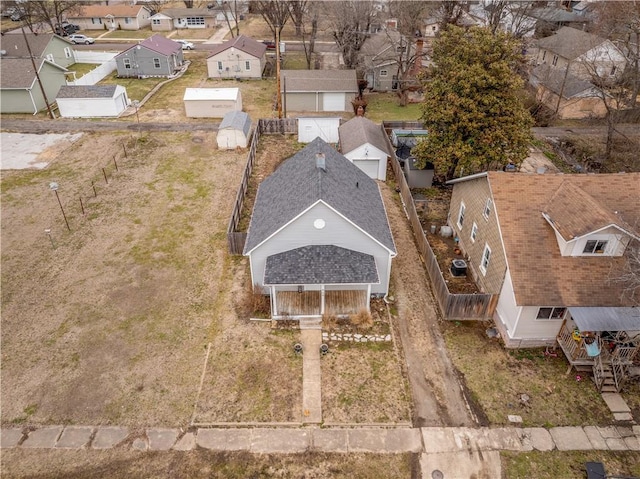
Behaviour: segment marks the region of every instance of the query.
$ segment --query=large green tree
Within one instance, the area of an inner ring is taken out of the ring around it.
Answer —
[[[518,165],[527,157],[533,120],[517,94],[524,83],[515,71],[523,60],[521,42],[509,34],[498,32],[492,34],[490,29],[477,27],[465,29],[450,25],[444,29],[434,43],[432,60],[433,64],[426,75],[424,85],[425,98],[422,104],[422,121],[430,134],[412,150],[422,167],[428,162],[432,163],[439,178],[446,180],[459,176],[502,167],[510,163]]]

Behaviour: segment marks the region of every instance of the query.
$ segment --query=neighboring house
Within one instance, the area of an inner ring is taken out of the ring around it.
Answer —
[[[298,127],[298,142],[303,143],[309,143],[318,137],[328,143],[337,144],[339,141],[339,129],[342,119],[339,117],[306,117],[297,119]]]
[[[115,58],[119,77],[135,77],[139,78],[152,77],[166,77],[172,75],[183,67],[184,59],[181,44],[156,34],[118,54]]]
[[[418,142],[428,134],[427,130],[421,129],[393,129],[391,133],[391,140],[394,147],[396,147],[395,154],[401,165],[409,188],[431,188],[434,175],[434,167],[432,163],[427,163],[424,168],[418,168],[416,164],[418,160],[411,154],[411,150],[416,146]]]
[[[339,128],[340,144],[340,151],[345,157],[364,172],[371,178],[386,181],[387,160],[393,155],[388,138],[382,125],[377,124],[362,116],[357,116],[342,124]]]
[[[239,88],[186,88],[183,99],[185,107],[186,116],[192,118],[222,118],[229,112],[242,110],[242,96]]]
[[[208,78],[246,78],[261,79],[266,61],[265,53],[267,48],[265,44],[243,35],[240,35],[234,38],[214,47],[211,53],[207,58]]]
[[[357,97],[358,93],[356,70],[282,70],[280,86],[285,111],[352,111],[351,101]]]
[[[46,108],[46,102],[36,77],[24,37],[20,34],[6,34],[0,37],[0,48],[3,52],[0,61],[0,113],[36,113]],[[27,40],[48,102],[51,106],[55,101],[55,97],[61,86],[66,85],[66,67],[74,63],[73,45],[55,34],[27,34]]]
[[[349,315],[368,308],[371,295],[383,296],[388,293],[391,263],[396,251],[380,191],[376,183],[327,143],[318,138],[284,162],[259,185],[243,254],[250,257],[251,278],[254,286],[271,297],[271,310],[273,319],[316,317],[326,314]]]
[[[595,72],[600,79],[617,78],[623,73],[626,61],[624,56],[611,41],[583,31],[568,27],[562,27],[555,34],[537,41],[538,51],[536,65],[547,65],[585,80],[591,80]]]
[[[149,8],[143,5],[133,5],[122,3],[115,3],[112,5],[84,5],[78,13],[74,14],[69,14],[67,18],[70,23],[77,24],[81,30],[114,30],[118,29],[127,30],[138,30],[151,24],[151,12]]]
[[[360,52],[361,64],[364,71],[364,77],[367,81],[367,88],[377,91],[385,91],[398,89],[398,66],[402,53],[400,50],[407,48],[407,39],[396,30],[384,30],[371,35],[366,39]]]
[[[545,32],[554,31],[563,27],[573,27],[582,31],[587,26],[590,21],[589,17],[581,13],[574,12],[561,8],[553,6],[530,9],[526,10],[526,16],[535,22],[535,30],[538,32]]]
[[[564,350],[573,349],[567,357],[575,366],[587,357],[579,335],[565,342],[567,331],[592,332],[617,332],[640,330],[640,323],[636,315],[633,328],[629,320],[636,309],[629,297],[622,296],[623,285],[609,280],[625,266],[628,245],[633,238],[640,239],[636,228],[640,219],[640,173],[583,175],[571,174],[531,174],[488,172],[448,181],[454,186],[450,206],[450,224],[467,259],[468,266],[482,292],[499,294],[494,320],[507,347],[531,347],[555,344],[557,338]]]
[[[56,97],[59,113],[61,117],[76,117],[80,118],[103,117],[117,117],[127,108],[129,101],[125,88],[119,85],[106,85],[72,86],[67,85],[61,87]]]
[[[218,129],[217,136],[218,149],[226,149],[247,148],[251,131],[251,119],[247,113],[240,111],[231,111],[224,115],[224,117]]]
[[[540,65],[534,69],[530,78],[530,82],[536,89],[536,99],[556,114],[559,119],[567,119],[604,118],[607,114],[607,109],[604,103],[603,92],[589,81],[581,79],[569,73],[550,68],[545,65]]]
[[[153,31],[167,31],[177,29],[195,29],[214,28],[224,21],[224,13],[218,9],[196,8],[167,8],[151,17],[151,27]]]

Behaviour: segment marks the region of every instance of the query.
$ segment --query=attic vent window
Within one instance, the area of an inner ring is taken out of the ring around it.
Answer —
[[[583,251],[583,254],[602,254],[605,252],[608,241],[598,240],[588,240]]]
[[[319,218],[315,220],[313,224],[315,228],[319,230],[324,228],[326,224],[324,220],[320,218]]]
[[[316,167],[319,169],[323,169],[321,170],[326,171],[326,167],[325,156],[323,153],[317,153],[316,156]]]

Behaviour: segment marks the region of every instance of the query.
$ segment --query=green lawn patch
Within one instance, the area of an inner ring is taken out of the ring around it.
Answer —
[[[159,83],[167,79],[165,78],[147,78],[143,79],[135,78],[119,78],[116,71],[114,73],[105,78],[98,83],[102,85],[115,84],[124,86],[127,92],[128,97],[132,100],[136,100],[140,101]]]
[[[148,29],[134,30],[115,30],[106,34],[107,35],[102,36],[102,39],[127,39],[131,38],[138,39],[145,39],[150,37],[156,33],[149,28]],[[96,33],[96,36],[100,35],[100,33]]]
[[[400,100],[396,93],[372,93],[364,95],[368,103],[366,110],[366,116],[371,120],[378,123],[384,121],[402,120],[415,121],[419,119],[421,113],[419,104],[415,103],[409,104],[406,106],[400,106]]]

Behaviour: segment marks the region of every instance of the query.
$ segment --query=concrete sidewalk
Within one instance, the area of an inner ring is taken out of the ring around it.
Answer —
[[[319,327],[316,329],[301,329],[301,341],[303,348],[303,383],[302,387],[303,391],[303,421],[308,424],[320,424],[322,420],[321,381],[320,348],[322,342],[322,332]]]

